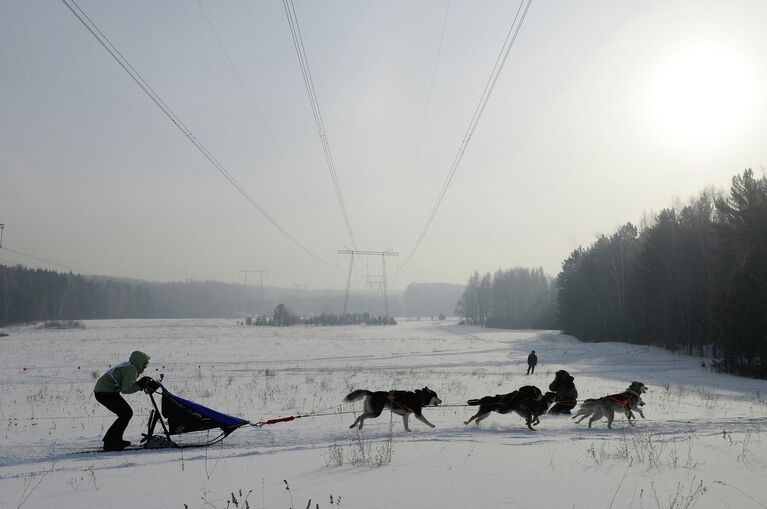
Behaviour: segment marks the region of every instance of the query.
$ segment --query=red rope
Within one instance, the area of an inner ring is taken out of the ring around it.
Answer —
[[[288,416],[290,417],[277,418],[259,422],[254,424],[254,426],[259,427],[264,426],[262,425],[273,424],[283,422],[288,422],[299,418],[302,416]]]

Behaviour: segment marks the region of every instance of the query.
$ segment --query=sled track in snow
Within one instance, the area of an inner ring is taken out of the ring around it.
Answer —
[[[31,471],[44,470],[54,462],[58,471],[80,471],[84,468],[105,469],[133,467],[139,464],[148,464],[203,461],[254,456],[263,456],[267,462],[270,455],[317,449],[319,465],[324,450],[335,443],[344,446],[355,444],[358,433],[343,426],[329,431],[319,426],[315,429],[269,428],[249,431],[245,430],[228,438],[226,442],[206,448],[133,450],[95,454],[82,454],[83,451],[94,450],[93,440],[84,440],[64,445],[45,442],[18,444],[0,458],[0,479],[18,478],[26,473],[3,473],[3,468],[29,464]],[[446,445],[459,442],[496,443],[500,446],[525,447],[543,443],[554,444],[562,440],[587,442],[620,440],[649,434],[663,442],[670,442],[721,435],[723,439],[731,438],[737,442],[742,434],[759,429],[767,429],[767,418],[729,418],[704,420],[639,420],[635,427],[626,426],[625,420],[616,420],[614,429],[607,429],[604,421],[597,423],[590,429],[583,424],[575,424],[567,417],[544,416],[536,432],[528,431],[520,419],[509,416],[508,423],[481,426],[471,425],[466,426],[438,427],[432,430],[416,427],[409,433],[404,431],[399,417],[394,419],[391,437],[395,451],[399,444],[418,442],[441,442]],[[368,426],[361,432],[363,442],[375,446],[390,439],[389,422],[382,421]]]

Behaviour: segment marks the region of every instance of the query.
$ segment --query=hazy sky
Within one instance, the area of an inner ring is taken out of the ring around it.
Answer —
[[[694,195],[707,186],[726,187],[736,172],[767,167],[767,1],[534,2],[462,162],[423,243],[406,266],[397,268],[411,253],[458,150],[519,5],[511,1],[316,1],[294,0],[340,187],[359,250],[397,250],[402,256],[386,259],[391,288],[402,289],[411,281],[464,283],[472,271],[539,265],[554,276],[572,248],[591,243],[597,234]],[[4,0],[0,20],[0,223],[5,223],[4,246],[88,272],[158,280],[201,279],[241,281],[240,269],[266,270],[265,284],[284,286],[307,282],[311,288],[344,288],[349,260],[335,251],[352,247],[328,172],[281,1],[212,0],[158,1],[77,0],[81,7],[216,158],[291,236],[328,263],[321,263],[298,248],[241,196],[171,123],[59,0]],[[355,267],[355,287],[382,271],[379,258]],[[40,263],[2,249],[1,262]],[[225,53],[211,30],[201,6],[221,39]]]

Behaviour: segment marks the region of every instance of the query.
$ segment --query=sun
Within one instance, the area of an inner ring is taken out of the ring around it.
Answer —
[[[680,52],[670,57],[659,71],[653,85],[651,100],[656,119],[671,136],[690,143],[710,143],[734,133],[745,121],[751,100],[751,82],[746,68],[735,53],[715,48],[697,48]]]

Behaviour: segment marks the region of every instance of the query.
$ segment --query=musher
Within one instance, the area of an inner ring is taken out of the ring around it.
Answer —
[[[103,439],[105,451],[122,451],[132,443],[123,439],[123,434],[133,415],[132,409],[119,393],[128,394],[138,392],[139,390],[152,391],[156,390],[159,386],[156,381],[146,376],[137,380],[138,376],[146,369],[149,363],[150,356],[140,351],[133,351],[130,356],[129,361],[114,366],[98,379],[94,389],[94,397],[98,402],[117,415],[117,418],[107,431]]]

